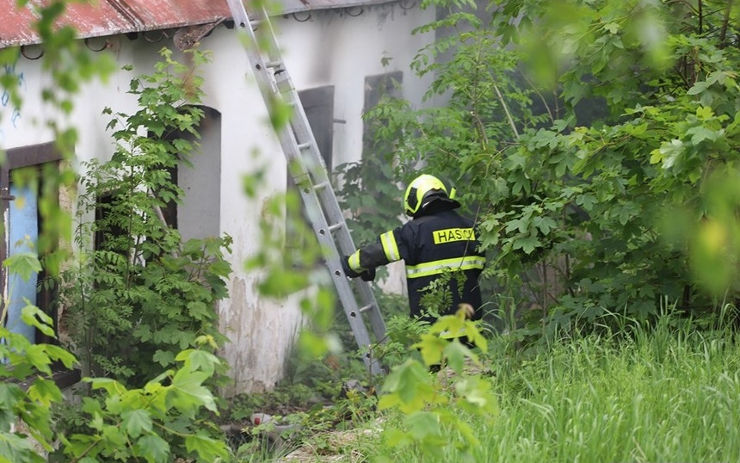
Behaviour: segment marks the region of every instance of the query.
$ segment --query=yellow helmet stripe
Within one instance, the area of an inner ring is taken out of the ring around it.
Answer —
[[[393,262],[397,261],[401,259],[400,254],[395,237],[393,231],[389,231],[380,235],[381,244],[386,257],[389,262]]]
[[[486,261],[485,257],[479,256],[464,256],[466,257],[451,258],[423,263],[413,266],[406,265],[407,278],[416,278],[440,274],[449,271],[461,270],[482,269]]]

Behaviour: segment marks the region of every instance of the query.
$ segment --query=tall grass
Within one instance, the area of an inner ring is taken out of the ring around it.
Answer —
[[[560,340],[526,360],[494,359],[492,384],[499,397],[499,412],[491,424],[473,423],[481,444],[466,461],[489,462],[740,462],[740,349],[730,329],[698,330],[695,323],[666,317],[656,326],[648,328],[638,324],[625,325],[618,335],[594,335]],[[420,456],[407,449],[391,457],[396,461],[421,461]],[[461,461],[459,455],[439,455],[439,461]]]

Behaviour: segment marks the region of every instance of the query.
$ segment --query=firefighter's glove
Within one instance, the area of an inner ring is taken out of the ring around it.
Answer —
[[[360,274],[360,278],[361,277],[363,281],[373,281],[376,275],[375,267],[371,269],[367,270]]]
[[[356,272],[350,267],[349,262],[349,256],[342,256],[341,259],[342,268],[344,272],[347,277],[354,278],[361,277],[363,281],[373,281],[376,274],[375,269],[366,270],[361,273]]]
[[[350,265],[349,264],[349,256],[342,256],[340,260],[341,260],[341,263],[343,271],[347,277],[352,278],[356,278],[362,275],[360,275],[360,274],[351,269]]]

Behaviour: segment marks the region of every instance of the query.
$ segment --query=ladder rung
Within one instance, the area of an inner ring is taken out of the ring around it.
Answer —
[[[307,142],[306,143],[302,143],[298,145],[299,150],[302,150],[307,149],[311,147],[311,143]]]
[[[256,31],[264,21],[265,20],[259,19],[250,19],[250,21],[249,21],[253,31]]]
[[[336,223],[338,224],[330,225],[328,228],[330,232],[333,232],[338,229],[342,228],[343,224],[341,223]]]
[[[367,311],[372,309],[373,308],[373,304],[368,304],[368,305],[361,307],[359,310],[360,313],[363,313]]]
[[[268,68],[277,68],[282,66],[283,65],[282,61],[278,60],[274,60],[276,61],[269,61],[265,63],[265,66]]]
[[[327,181],[323,182],[322,182],[315,185],[312,187],[316,190],[319,190],[327,187],[328,185],[329,187],[329,182]],[[330,227],[329,227],[330,229],[332,228]]]

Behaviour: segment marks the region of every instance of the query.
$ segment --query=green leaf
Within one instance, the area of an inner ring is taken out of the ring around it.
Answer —
[[[451,342],[447,343],[447,345],[444,349],[444,353],[448,366],[458,373],[462,373],[465,358],[470,356],[471,354],[470,350],[462,344],[456,339]]]
[[[510,233],[515,230],[517,230],[521,233],[525,233],[528,229],[530,224],[530,219],[527,217],[523,217],[507,222],[506,223],[506,227],[505,229],[506,233]]]
[[[592,211],[593,207],[597,202],[596,197],[590,194],[586,193],[576,197],[576,204],[580,205],[587,211]]]
[[[448,343],[444,340],[433,334],[423,334],[420,341],[413,346],[419,350],[426,365],[438,365],[441,361],[443,352]]]
[[[5,463],[44,463],[46,460],[36,453],[32,439],[25,436],[21,436],[11,433],[3,432],[0,436],[0,462]]]
[[[23,322],[38,329],[47,336],[56,338],[56,336],[52,327],[53,321],[51,317],[34,305],[32,305],[28,299],[24,298],[26,304],[21,313],[21,318]]]
[[[134,446],[137,455],[144,457],[148,463],[165,463],[170,461],[170,447],[168,443],[156,434],[150,434],[144,436],[137,440]]]
[[[5,383],[0,383],[0,425],[5,426],[10,426],[11,423],[15,421],[15,416],[12,412],[18,402],[23,400],[23,390],[15,384]]]
[[[702,126],[698,126],[690,129],[686,131],[686,134],[691,136],[691,142],[695,145],[699,144],[705,140],[716,141],[719,136],[718,132],[707,128]]]
[[[126,392],[126,388],[119,382],[113,379],[109,378],[85,378],[84,381],[91,383],[93,389],[104,389],[108,394],[112,396],[116,395],[120,395]]]
[[[455,386],[457,393],[466,400],[469,404],[482,409],[487,413],[496,413],[498,410],[498,403],[495,395],[491,393],[491,387],[489,382],[477,377],[471,377],[460,380]]]
[[[196,452],[202,461],[211,462],[217,461],[219,459],[225,459],[229,456],[228,448],[225,442],[213,439],[207,436],[195,434],[197,435],[190,435],[185,438],[186,449],[190,452]]]
[[[382,388],[389,396],[382,396],[378,406],[382,409],[397,406],[405,413],[421,410],[427,402],[434,399],[435,394],[431,386],[431,379],[425,367],[420,363],[412,359],[409,359],[401,365],[394,367],[384,383]]]
[[[556,228],[557,226],[556,222],[551,218],[546,216],[544,217],[535,217],[532,221],[535,227],[539,229],[543,235],[547,235],[551,230]]]
[[[20,252],[15,254],[14,254],[3,261],[3,266],[7,268],[10,273],[19,275],[24,281],[28,281],[32,275],[41,272],[42,268],[37,256],[35,253],[27,252]]]
[[[434,413],[425,411],[418,411],[420,412],[415,412],[406,417],[405,422],[409,429],[410,434],[415,440],[420,441],[432,436],[437,437],[442,437],[442,430],[438,415]]]
[[[103,424],[101,433],[106,442],[105,444],[114,448],[117,447],[123,447],[126,445],[127,441],[125,434],[121,432],[118,425]]]
[[[170,351],[166,350],[158,349],[152,357],[152,360],[158,363],[162,366],[168,366],[173,364],[175,359],[175,355]]]
[[[202,350],[188,350],[180,353],[176,356],[176,361],[185,361],[188,368],[194,371],[201,370],[210,376],[214,371],[216,366],[217,366],[221,363],[217,356]]]
[[[152,421],[148,410],[138,409],[136,410],[130,410],[126,411],[121,414],[122,420],[122,426],[131,437],[136,438],[144,432],[150,432],[152,429]]]
[[[679,157],[683,153],[684,147],[682,141],[678,139],[674,139],[669,142],[663,142],[659,150],[661,158],[663,162],[663,168],[670,169],[674,164]]]
[[[393,428],[385,427],[383,431],[383,440],[391,447],[403,447],[409,445],[413,442],[410,437],[409,433],[403,431],[399,429]]]
[[[61,361],[66,368],[72,368],[77,362],[76,357],[71,353],[63,348],[62,347],[50,344],[45,344],[45,348],[50,358],[56,361]]]
[[[696,112],[696,116],[701,120],[708,120],[714,117],[714,112],[712,108],[708,106],[701,106],[697,108]]]
[[[704,81],[698,81],[686,92],[690,95],[696,95],[702,93],[707,90],[710,85],[708,82]]]
[[[621,28],[619,24],[615,22],[612,22],[605,24],[604,27],[608,32],[612,34],[616,34],[619,32]]]
[[[201,384],[211,376],[202,372],[192,372],[181,368],[173,377],[170,394],[167,396],[171,404],[183,412],[193,412],[201,406],[205,406],[210,411],[217,412],[214,398],[211,392]]]
[[[63,399],[61,392],[54,381],[49,380],[42,378],[37,378],[28,389],[27,393],[29,398],[45,407],[49,407],[52,403],[61,401]]]
[[[43,345],[30,345],[25,352],[27,361],[35,368],[44,373],[51,374],[51,370],[49,366],[51,364],[51,360],[47,354],[46,350]]]
[[[531,254],[537,247],[541,246],[541,242],[534,236],[528,235],[530,236],[521,237],[514,239],[512,249],[516,250],[521,248],[525,254]]]

